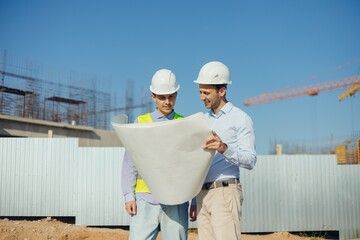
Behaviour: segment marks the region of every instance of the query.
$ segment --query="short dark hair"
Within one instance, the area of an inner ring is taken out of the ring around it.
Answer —
[[[223,87],[225,87],[226,90],[227,88],[227,84],[217,84],[215,85],[214,85],[217,90],[219,90]]]

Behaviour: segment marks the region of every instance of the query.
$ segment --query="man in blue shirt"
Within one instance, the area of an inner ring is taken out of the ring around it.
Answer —
[[[251,169],[256,165],[255,136],[253,123],[250,117],[240,109],[236,107],[226,99],[227,86],[231,83],[230,74],[227,66],[220,62],[214,61],[206,64],[202,67],[197,78],[194,82],[199,84],[200,99],[204,102],[205,106],[209,110],[206,114],[214,134],[205,141],[203,149],[215,149],[217,152],[214,157],[210,168],[201,191],[196,198],[196,205],[192,205],[190,209],[190,221],[197,221],[199,240],[239,240],[241,234],[240,229],[241,207],[243,198],[240,180],[240,167]]]
[[[159,232],[161,230],[162,239],[167,240],[186,240],[188,236],[188,202],[177,205],[166,205],[160,204],[156,201],[148,188],[136,169],[133,161],[126,151],[122,168],[122,189],[125,200],[125,209],[131,217],[129,240],[139,240],[156,239]],[[153,76],[150,88],[152,94],[152,98],[157,107],[155,111],[140,116],[136,119],[135,123],[158,122],[182,118],[184,117],[174,112],[174,108],[178,91],[180,87],[173,72],[166,69],[160,69]],[[161,144],[161,142],[154,141],[154,144]],[[158,139],[157,140],[166,141],[169,139]]]

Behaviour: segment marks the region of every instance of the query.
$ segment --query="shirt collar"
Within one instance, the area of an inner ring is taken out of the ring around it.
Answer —
[[[226,114],[230,112],[233,106],[234,105],[230,102],[227,102],[221,109],[219,112],[220,113],[216,116],[210,108],[209,113],[212,117],[219,118],[221,115]]]
[[[160,114],[158,110],[155,110],[153,113],[153,117],[157,119],[163,119],[167,118],[168,120],[172,120],[174,117],[175,113],[174,109],[169,115],[165,116],[164,117],[161,113]]]

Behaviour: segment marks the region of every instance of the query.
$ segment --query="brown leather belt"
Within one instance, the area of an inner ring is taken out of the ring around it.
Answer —
[[[235,178],[230,178],[232,179],[224,179],[212,182],[210,182],[203,184],[202,189],[203,190],[209,190],[215,188],[223,187],[227,187],[231,184],[235,184],[240,183],[239,179]]]

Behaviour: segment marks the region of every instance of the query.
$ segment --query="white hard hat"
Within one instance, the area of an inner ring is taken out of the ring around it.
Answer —
[[[170,70],[166,69],[160,69],[153,75],[151,84],[150,89],[151,92],[155,94],[163,95],[170,94],[174,93],[178,91],[180,87],[181,86],[177,83],[175,74]]]
[[[230,78],[230,73],[228,67],[224,64],[215,60],[204,65],[201,69],[199,73],[198,78],[193,82],[200,84],[209,84],[213,85],[222,84],[231,84],[232,82]]]

